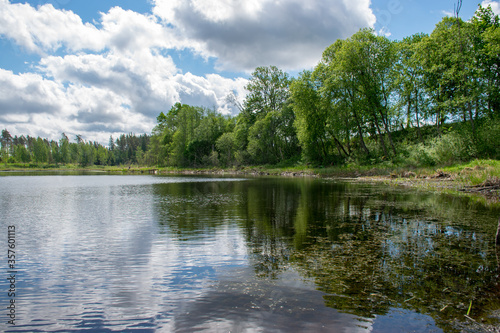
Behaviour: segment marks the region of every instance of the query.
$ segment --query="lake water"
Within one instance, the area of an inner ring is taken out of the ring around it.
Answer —
[[[486,207],[468,198],[368,184],[345,183],[322,179],[177,177],[110,175],[8,175],[0,176],[0,252],[8,254],[9,241],[15,244],[15,263],[10,268],[4,254],[0,268],[0,330],[10,332],[295,332],[453,332],[464,328],[471,321],[466,315],[485,325],[496,325],[500,316],[499,262],[496,256],[494,240],[500,209]],[[15,326],[8,323],[12,299],[15,303]],[[9,292],[14,274],[15,295]],[[8,226],[15,226],[15,234],[8,234]]]

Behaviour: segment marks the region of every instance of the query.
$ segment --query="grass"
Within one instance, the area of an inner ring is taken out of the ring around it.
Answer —
[[[220,172],[253,173],[276,175],[289,174],[312,174],[322,177],[345,177],[349,178],[360,177],[377,177],[406,178],[410,177],[421,178],[428,178],[440,172],[461,183],[469,185],[479,185],[490,179],[500,178],[500,160],[474,160],[466,163],[460,163],[449,166],[420,167],[402,166],[386,163],[382,163],[375,165],[355,165],[320,167],[313,167],[306,165],[298,164],[287,166],[275,166],[271,165],[222,168],[218,167],[200,168],[156,167],[151,167],[136,165],[108,166],[100,166],[96,165],[83,167],[77,164],[58,165],[25,163],[0,164],[0,171],[22,171],[55,170],[74,170],[120,172],[148,172],[155,169],[160,173],[180,173],[184,172],[193,173],[197,172],[214,173]]]
[[[452,175],[457,180],[468,185],[477,185],[482,184],[487,181],[493,179],[500,179],[500,161],[496,160],[475,160],[465,164],[456,165],[444,168],[443,167],[443,171]]]

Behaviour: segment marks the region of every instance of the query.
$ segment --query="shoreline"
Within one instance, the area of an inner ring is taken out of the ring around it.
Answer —
[[[500,203],[500,161],[484,160],[476,160],[466,164],[437,168],[385,167],[380,165],[368,167],[363,166],[315,168],[304,166],[286,167],[282,168],[263,166],[250,166],[235,168],[170,168],[133,166],[125,167],[108,167],[100,166],[84,167],[72,165],[58,166],[4,166],[0,166],[0,175],[4,174],[22,172],[100,172],[105,173],[167,175],[179,174],[184,175],[224,175],[247,176],[307,177],[359,182],[371,182],[382,183],[392,186],[400,186],[411,188],[479,196],[484,198],[491,203]]]

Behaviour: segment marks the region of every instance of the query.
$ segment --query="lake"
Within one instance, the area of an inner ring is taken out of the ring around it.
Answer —
[[[2,256],[0,288],[1,321],[0,330],[10,332],[287,332],[453,332],[468,328],[473,319],[482,325],[498,325],[500,308],[499,266],[494,240],[500,209],[488,207],[469,198],[378,185],[311,178],[235,178],[192,176],[98,175],[26,175],[5,172],[0,178],[0,251],[16,255],[10,264],[6,255]]]

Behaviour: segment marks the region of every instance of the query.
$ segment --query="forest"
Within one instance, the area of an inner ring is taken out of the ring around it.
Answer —
[[[226,116],[205,107],[177,103],[168,111],[160,112],[151,134],[124,134],[114,140],[111,136],[107,147],[95,142],[87,142],[77,135],[73,142],[63,133],[58,141],[22,136],[12,136],[6,128],[1,133],[1,163],[15,163],[101,165],[132,165],[168,167],[234,167],[250,165],[312,166],[388,164],[414,166],[447,165],[479,158],[500,159],[500,19],[491,9],[480,6],[471,21],[464,21],[458,17],[444,17],[430,34],[416,34],[399,41],[392,41],[370,29],[362,29],[348,39],[338,40],[326,49],[316,67],[302,72],[295,78],[275,66],[259,67],[252,73],[247,86],[248,94],[243,104],[238,103],[235,95],[229,95],[226,100],[240,110],[237,116]]]

